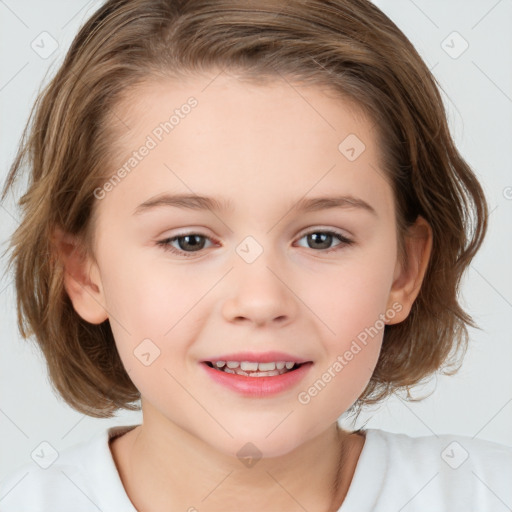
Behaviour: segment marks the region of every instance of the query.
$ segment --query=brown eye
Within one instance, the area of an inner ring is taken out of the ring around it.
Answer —
[[[300,239],[306,238],[308,248],[325,252],[330,252],[351,244],[353,243],[353,241],[334,231],[325,231],[317,230],[304,234]],[[340,242],[331,248],[332,244],[336,239]]]
[[[198,233],[186,233],[167,238],[158,242],[157,245],[163,247],[163,249],[182,256],[189,257],[205,248],[205,242],[212,240],[208,237]]]

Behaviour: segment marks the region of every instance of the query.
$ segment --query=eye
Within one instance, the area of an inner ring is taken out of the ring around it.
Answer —
[[[158,241],[157,245],[163,248],[164,250],[180,256],[191,257],[205,248],[205,242],[214,240],[209,237],[198,233],[189,232],[191,233],[184,233]],[[306,238],[308,245],[312,245],[311,249],[328,253],[339,250],[345,246],[355,243],[340,233],[330,230],[315,230],[304,234],[299,240]],[[339,241],[333,248],[329,248],[335,239]],[[177,247],[173,245],[177,243]]]
[[[211,240],[210,238],[199,233],[194,233],[184,233],[157,242],[157,245],[161,246],[165,250],[181,256],[182,255],[186,257],[192,257],[193,253],[201,251],[204,248],[206,240]],[[176,249],[172,244],[177,242],[178,247]]]
[[[308,245],[313,245],[310,248],[317,250],[323,250],[323,252],[328,253],[339,250],[345,246],[353,244],[354,242],[338,232],[330,230],[314,230],[316,231],[311,231],[303,235],[300,239],[306,238]],[[327,250],[334,240],[341,242],[328,250]]]

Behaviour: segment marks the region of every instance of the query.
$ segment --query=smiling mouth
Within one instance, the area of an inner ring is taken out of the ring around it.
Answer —
[[[215,363],[210,361],[203,362],[210,367],[218,371],[230,374],[251,377],[267,377],[276,376],[291,372],[308,363],[283,362],[283,361],[272,363],[241,362],[229,361],[216,361]]]

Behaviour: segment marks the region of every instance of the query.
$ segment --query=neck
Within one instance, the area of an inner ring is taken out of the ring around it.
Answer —
[[[279,510],[283,512],[305,510],[332,512],[338,510],[348,490],[362,446],[365,438],[340,430],[335,422],[323,433],[309,440],[289,453],[277,457],[263,458],[247,466],[237,458],[221,453],[201,440],[170,422],[148,421],[112,442],[111,449],[126,492],[137,509],[146,512],[173,510],[212,512],[231,510],[259,511],[264,510]]]

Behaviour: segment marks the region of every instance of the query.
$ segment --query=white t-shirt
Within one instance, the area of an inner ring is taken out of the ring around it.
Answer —
[[[365,429],[366,439],[347,496],[338,512],[504,512],[512,507],[512,448],[492,442],[463,436],[449,435],[415,437],[373,429]],[[54,462],[45,469],[35,463],[24,465],[0,482],[0,512],[137,512],[124,490],[107,441],[135,427],[135,425],[109,428],[95,435],[91,440],[63,450]],[[48,447],[42,447],[39,453],[42,465],[48,465],[56,454]]]

